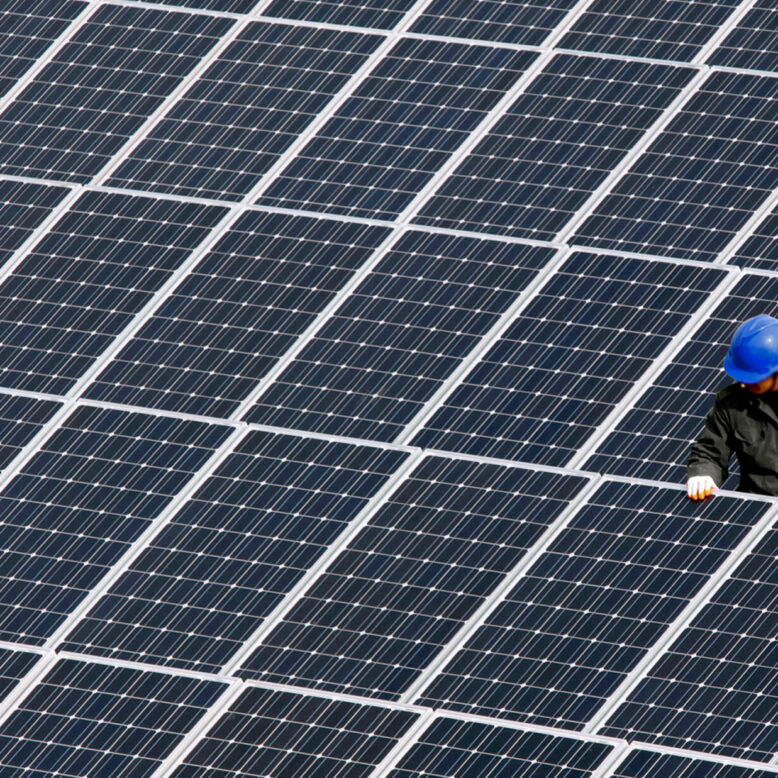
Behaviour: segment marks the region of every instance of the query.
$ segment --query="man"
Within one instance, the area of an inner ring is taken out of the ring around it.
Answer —
[[[778,496],[778,319],[768,315],[759,315],[744,322],[736,331],[724,362],[725,371],[738,383],[728,385],[716,394],[713,407],[706,417],[703,431],[697,441],[692,445],[687,465],[687,495],[694,500],[704,500],[711,496],[727,477],[730,458],[735,452],[740,466],[739,491]]]

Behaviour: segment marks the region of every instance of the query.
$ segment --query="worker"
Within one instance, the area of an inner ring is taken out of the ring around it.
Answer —
[[[759,315],[745,321],[736,331],[724,361],[724,369],[735,382],[723,388],[716,394],[713,406],[705,420],[703,431],[691,448],[687,466],[687,495],[694,500],[704,500],[711,496],[727,477],[731,454],[736,454],[740,470],[739,491],[778,496],[778,319],[768,315]]]

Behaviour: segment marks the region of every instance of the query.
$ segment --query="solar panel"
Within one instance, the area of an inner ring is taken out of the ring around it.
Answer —
[[[0,172],[85,183],[89,182],[172,91],[207,51],[233,25],[233,20],[209,15],[192,15],[139,8],[102,5],[79,30],[70,41],[0,115]]]
[[[689,81],[694,72],[685,68],[572,55],[556,55],[519,98],[425,204],[414,223],[545,240],[552,240],[582,205]]]
[[[193,727],[226,688],[225,683],[72,660],[63,658],[24,699],[19,707],[0,727],[0,764],[5,775],[65,776],[151,776],[186,733]]]
[[[183,280],[95,380],[86,393],[89,398],[209,415],[230,416],[266,373],[369,258],[376,247],[388,236],[388,230],[371,226],[249,211],[242,216]]]
[[[775,755],[778,732],[778,667],[776,663],[775,625],[778,614],[777,579],[778,530],[772,529],[713,595],[708,603],[647,672],[636,688],[607,721],[602,732],[729,756],[768,761]]]
[[[712,261],[760,206],[774,187],[773,170],[778,160],[777,131],[775,121],[778,78],[736,73],[713,71],[676,114],[668,125],[618,182],[571,239],[579,244],[664,256]]]
[[[419,704],[580,730],[650,649],[749,531],[770,508],[770,503],[721,496],[700,508],[678,489],[607,481],[589,498],[561,532],[436,677],[418,696]],[[603,734],[618,734],[610,727]]]
[[[778,70],[778,44],[775,33],[778,28],[778,11],[769,0],[757,0],[743,18],[707,60],[708,64],[733,67],[772,71]]]
[[[609,778],[654,778],[716,778],[775,778],[778,771],[717,762],[674,754],[667,754],[646,750],[634,749],[613,773],[608,773]]]
[[[0,638],[41,646],[182,488],[228,436],[229,428],[204,423],[82,406],[68,417],[15,477],[0,491],[0,544],[4,558],[0,583]]]
[[[62,404],[53,401],[41,400],[29,397],[0,394],[0,468],[5,468],[12,460],[33,438],[52,417]]]
[[[254,431],[249,434],[173,518],[68,636],[63,646],[70,650],[213,672],[219,671],[335,540],[407,457],[403,452]]]
[[[512,322],[509,328],[461,382],[413,440],[416,445],[563,466],[650,365],[724,277],[719,269],[575,252]]]
[[[175,2],[170,2],[170,0],[144,0],[144,2],[156,3],[183,8],[200,9],[208,10],[216,12],[247,13],[251,12],[258,4],[259,0],[175,0]]]
[[[238,200],[249,191],[382,41],[382,37],[323,29],[251,23],[173,107],[109,179],[110,185],[196,196]]]
[[[261,397],[245,418],[253,422],[386,441],[394,440],[441,385],[476,346],[554,254],[554,249],[412,231],[405,233]]]
[[[65,188],[0,179],[0,227],[3,237],[0,247],[0,265],[11,259],[13,255],[63,200],[70,191]]]
[[[4,95],[44,53],[51,44],[86,7],[87,3],[74,0],[14,0],[5,0],[0,15],[0,95]]]
[[[647,58],[691,61],[731,15],[740,4],[740,0],[684,0],[680,2],[657,3],[653,0],[595,0],[590,3],[572,28],[559,42],[560,47]]]
[[[366,778],[414,723],[419,713],[407,709],[379,707],[353,701],[330,699],[249,686],[184,759],[171,778],[194,778],[207,775],[222,778],[239,778],[253,776],[336,776],[344,778]]]
[[[425,459],[297,602],[239,670],[243,677],[397,700],[505,578],[544,531],[564,511],[587,481],[579,477],[442,458]]]
[[[607,743],[554,735],[549,732],[538,732],[440,716],[426,729],[395,768],[388,774],[388,778],[460,778],[464,776],[521,776],[525,778],[584,778],[592,775],[609,755],[613,746]]]
[[[402,21],[406,13],[416,4],[416,0],[362,0],[358,3],[317,0],[274,0],[263,12],[264,16],[281,17],[319,23],[325,23],[387,29],[393,28]]]
[[[778,271],[778,240],[776,236],[778,232],[778,214],[773,209],[750,234],[729,260],[730,263],[744,267],[760,268],[769,271]]]
[[[470,0],[434,0],[427,5],[411,28],[411,32],[496,41],[528,45],[542,45],[549,35],[564,19],[566,15],[576,4],[577,0],[548,0],[544,2],[533,0],[522,2],[515,0],[482,0],[475,3]]]
[[[690,445],[700,434],[705,416],[712,406],[714,393],[731,382],[721,367],[735,329],[745,319],[763,313],[776,313],[775,302],[778,297],[778,279],[764,275],[746,274],[726,295],[721,302],[704,320],[666,367],[635,401],[630,409],[584,463],[587,469],[627,476],[647,477],[678,482],[685,478],[685,465]],[[731,479],[728,483],[733,488],[737,482]]]
[[[8,696],[28,674],[41,658],[39,654],[0,647],[0,702],[4,701]]]
[[[359,217],[392,219],[400,214],[510,88],[538,55],[531,52],[439,41],[404,38],[398,41],[330,120],[275,179],[258,199],[259,204],[316,210]]]
[[[32,391],[66,393],[176,270],[225,213],[225,209],[205,205],[85,191],[1,284],[2,317],[0,321],[0,385]]]

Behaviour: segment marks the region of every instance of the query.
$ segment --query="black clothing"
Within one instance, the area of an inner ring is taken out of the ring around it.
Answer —
[[[767,392],[759,396],[736,384],[731,384],[716,394],[713,407],[706,417],[703,432],[691,448],[687,466],[687,478],[706,475],[711,477],[717,486],[721,486],[727,476],[730,457],[734,452],[737,456],[740,468],[739,491],[778,496],[778,392]]]

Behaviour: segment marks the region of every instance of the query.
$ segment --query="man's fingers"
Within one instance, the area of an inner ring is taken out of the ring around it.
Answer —
[[[716,485],[711,478],[705,477],[697,477],[687,480],[687,494],[690,499],[697,500],[704,500],[710,497],[716,489]]]

